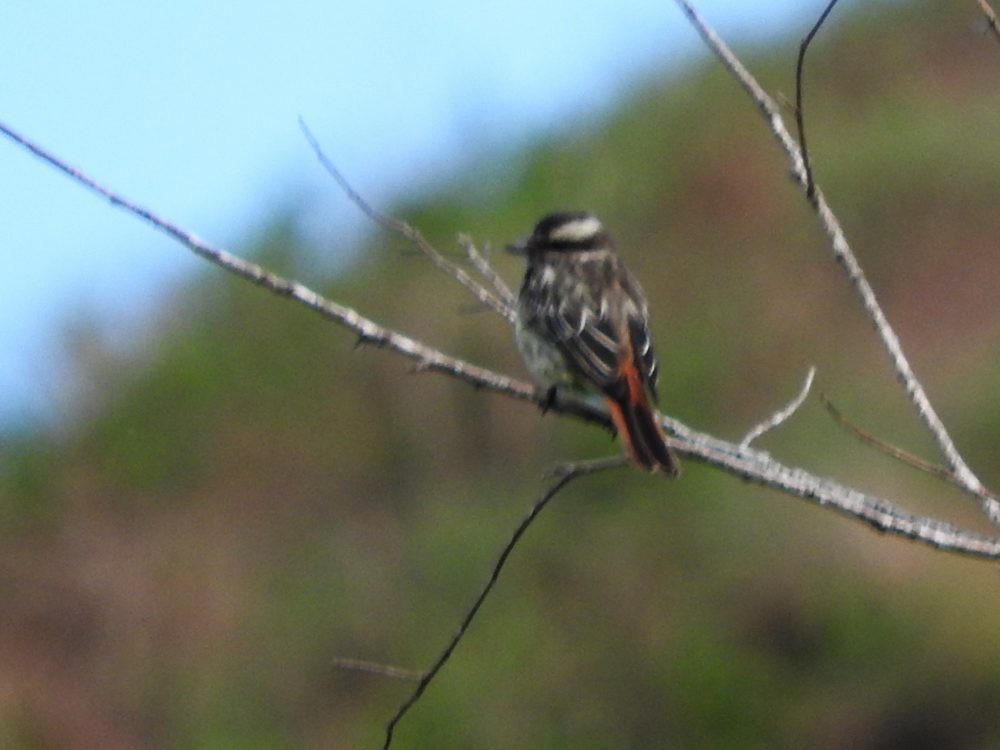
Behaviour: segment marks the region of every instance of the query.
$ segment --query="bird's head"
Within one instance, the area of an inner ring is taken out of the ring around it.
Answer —
[[[581,251],[611,248],[611,238],[601,222],[594,214],[584,211],[561,211],[548,214],[538,221],[530,235],[507,247],[508,251],[518,254],[530,256],[540,252],[567,251]]]

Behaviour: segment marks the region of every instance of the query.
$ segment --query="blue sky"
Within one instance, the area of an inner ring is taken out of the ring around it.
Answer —
[[[169,3],[137,3],[132,0],[5,0],[0,15],[0,118],[114,189],[221,246],[233,248],[296,198],[312,201],[334,236],[358,231],[358,217],[319,170],[297,127],[302,114],[340,168],[376,203],[448,174],[462,158],[597,111],[646,72],[679,66],[705,50],[672,0],[460,2],[456,0],[258,3],[180,0]],[[0,144],[0,430],[64,416],[71,384],[62,353],[66,331],[75,319],[97,320],[112,339],[126,341],[140,334],[166,290],[203,267],[203,262],[143,224],[100,201],[4,139]],[[825,0],[705,0],[695,5],[737,47],[783,34],[801,35]]]

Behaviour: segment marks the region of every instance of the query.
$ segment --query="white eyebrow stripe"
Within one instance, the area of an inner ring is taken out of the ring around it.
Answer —
[[[602,223],[595,217],[590,216],[572,220],[556,227],[550,234],[549,239],[553,241],[580,242],[597,235],[602,229]]]
[[[570,251],[562,250],[553,250],[549,251],[551,255],[549,257],[555,256],[556,253],[560,253],[572,252],[572,256],[575,260],[583,262],[600,260],[604,260],[611,255],[611,251],[607,248],[601,248],[592,250],[574,250]]]

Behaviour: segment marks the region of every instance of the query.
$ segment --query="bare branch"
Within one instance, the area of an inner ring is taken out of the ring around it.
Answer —
[[[607,414],[591,403],[561,394],[551,404],[546,394],[522,382],[449,356],[420,342],[379,325],[352,310],[325,299],[297,282],[287,280],[210,245],[141,207],[98,185],[95,181],[0,123],[0,131],[91,190],[169,234],[193,251],[227,270],[279,294],[301,303],[358,334],[360,343],[372,343],[389,348],[435,371],[456,377],[480,388],[548,407],[552,412],[572,415],[605,426],[610,424]],[[801,470],[782,465],[765,454],[749,450],[694,430],[675,419],[664,418],[664,425],[675,435],[667,441],[681,453],[701,459],[736,475],[835,509],[886,532],[911,538],[942,549],[969,555],[1000,559],[1000,541],[962,531],[933,519],[912,516],[897,509],[890,503]]]
[[[220,267],[276,294],[293,300],[358,334],[357,345],[370,344],[390,349],[415,362],[416,371],[445,372],[476,387],[490,390],[543,406],[547,404],[546,394],[523,382],[447,355],[417,340],[380,325],[350,308],[329,300],[299,282],[287,279],[214,246],[139,205],[115,193],[0,122],[0,131],[16,142],[87,188],[174,238],[193,252]],[[608,417],[581,401],[567,396],[560,396],[556,411],[576,414],[580,418],[606,426],[611,426]]]
[[[980,8],[984,16],[989,27],[996,38],[1000,41],[1000,23],[995,12],[986,0],[977,0]]]
[[[778,107],[775,103],[712,28],[704,21],[700,15],[687,0],[676,0],[681,9],[688,17],[710,49],[718,56],[723,64],[735,77],[751,98],[761,113],[769,122],[773,134],[792,161],[792,175],[804,189],[807,184],[801,154],[796,143],[785,126]]]
[[[399,680],[416,682],[422,679],[423,673],[417,671],[404,669],[396,666],[363,660],[343,657],[332,660],[332,667],[336,669],[361,672]]]
[[[1,123],[0,131],[85,187],[168,234],[200,256],[230,272],[314,310],[359,335],[359,343],[374,343],[392,350],[433,370],[462,380],[476,387],[546,407],[553,413],[566,414],[607,427],[611,424],[606,412],[592,403],[561,394],[554,400],[526,383],[447,355],[416,340],[379,325],[353,310],[324,298],[298,282],[288,280],[212,246],[145,209],[99,185],[95,181]],[[975,557],[1000,560],[1000,540],[961,530],[935,519],[910,515],[888,501],[799,469],[781,464],[763,452],[747,449],[690,428],[678,420],[664,417],[663,424],[673,435],[667,439],[671,448],[742,478],[802,498],[868,524],[879,531],[919,541],[939,549]]]
[[[774,413],[771,417],[752,428],[743,439],[739,445],[742,450],[749,447],[751,442],[775,427],[779,426],[792,416],[800,407],[807,397],[811,388],[816,372],[815,366],[811,366],[804,383],[798,395],[782,409]]]
[[[671,433],[670,447],[735,475],[833,509],[879,531],[916,540],[935,548],[1000,561],[1000,540],[961,530],[934,519],[910,515],[887,501],[773,460],[767,453],[749,448],[753,440],[789,419],[807,398],[816,370],[811,368],[801,392],[790,404],[750,431],[738,445],[698,432],[673,419],[663,419]],[[419,341],[382,326],[351,309],[323,297],[307,287],[215,247],[110,190],[0,123],[0,132],[94,192],[173,237],[201,257],[276,294],[295,300],[356,333],[359,343],[372,343],[392,350],[412,360],[416,371],[432,370],[456,377],[476,387],[546,406],[551,410],[607,426],[607,414],[589,402],[561,396],[555,404],[526,383],[447,355]],[[965,464],[923,392],[821,192],[814,182],[805,141],[802,105],[802,73],[806,48],[837,1],[832,0],[801,46],[797,69],[797,119],[802,150],[793,142],[772,100],[685,0],[677,0],[711,46],[750,93],[792,162],[792,172],[816,211],[832,243],[835,256],[848,273],[922,419],[934,435],[953,470],[932,466],[871,436],[850,424],[824,399],[832,414],[867,441],[914,465],[922,465],[977,495],[995,523],[1000,517],[1000,507]],[[625,464],[621,456],[556,467],[556,480],[522,519],[503,548],[486,583],[433,665],[423,673],[356,659],[335,659],[334,667],[416,682],[416,687],[386,725],[384,748],[390,748],[397,726],[449,660],[494,587],[511,553],[531,524],[555,496],[575,478]],[[463,243],[471,262],[493,290],[484,286],[434,248],[413,225],[376,211],[355,191],[323,153],[303,122],[301,127],[319,159],[349,197],[371,220],[409,240],[436,265],[469,289],[476,298],[513,323],[514,295],[470,241]],[[988,18],[997,34],[996,17],[989,8]]]
[[[489,262],[487,254],[481,253],[468,235],[463,234],[458,237],[459,243],[465,250],[470,261],[480,274],[492,287],[497,296],[509,309],[514,310],[516,303],[516,297],[506,283]]]
[[[903,511],[889,501],[840,484],[833,480],[816,476],[802,469],[781,464],[765,453],[750,449],[742,455],[732,452],[740,450],[738,446],[689,429],[671,421],[671,425],[682,440],[668,439],[669,445],[690,458],[697,458],[747,480],[797,496],[865,523],[878,531],[915,540],[939,549],[985,558],[1000,559],[1000,539],[974,534],[935,519],[912,515]]]
[[[805,173],[807,198],[812,202],[814,198],[815,189],[804,127],[803,76],[805,55],[812,40],[836,4],[839,0],[831,0],[826,7],[815,24],[801,43],[796,66],[796,98],[795,113],[799,142],[803,159],[803,166]]]
[[[994,524],[1000,525],[1000,504],[989,496],[981,482],[964,461],[914,373],[896,334],[884,314],[872,288],[848,243],[842,228],[819,187],[813,184],[813,193],[809,193],[810,179],[805,170],[803,155],[788,130],[775,103],[711,27],[705,22],[687,0],[676,0],[704,40],[749,95],[768,123],[773,134],[791,162],[791,175],[805,193],[815,211],[828,238],[835,258],[844,269],[869,317],[874,324],[895,370],[919,416],[929,430],[961,485],[979,500],[984,512]]]
[[[917,469],[949,481],[954,481],[955,477],[953,473],[945,467],[929,462],[888,443],[864,430],[846,417],[839,410],[825,394],[821,393],[820,398],[831,417],[843,428],[847,430],[860,440],[892,457]]]
[[[500,300],[489,290],[470,276],[466,271],[442,255],[423,235],[420,231],[407,222],[385,214],[372,207],[352,186],[325,154],[320,145],[301,117],[298,124],[320,163],[333,178],[351,201],[372,221],[383,228],[402,236],[428,257],[435,266],[451,276],[462,285],[480,302],[495,311],[510,323],[514,324],[514,314],[512,308]]]
[[[946,467],[934,464],[879,438],[864,430],[842,414],[824,393],[819,395],[828,412],[839,425],[853,434],[861,441],[914,468],[942,479],[966,491],[953,472]],[[996,501],[996,494],[988,490],[983,491]]]
[[[561,476],[549,488],[535,503],[519,524],[502,550],[483,589],[467,612],[455,633],[430,669],[423,675],[415,689],[401,705],[387,725],[383,750],[388,750],[392,742],[395,729],[399,722],[409,710],[420,698],[430,683],[449,659],[471,624],[486,598],[494,587],[509,556],[520,539],[531,524],[554,497],[572,480],[588,473],[593,473],[594,469],[573,470]]]

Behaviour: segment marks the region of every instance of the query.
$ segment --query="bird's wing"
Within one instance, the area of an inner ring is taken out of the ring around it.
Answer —
[[[657,397],[658,365],[648,324],[648,312],[645,294],[638,282],[626,269],[621,268],[621,287],[627,300],[624,306],[626,312],[627,330],[632,346],[634,360],[644,383],[651,393],[655,402]]]
[[[631,341],[635,361],[644,382],[649,389],[655,402],[657,397],[656,388],[658,377],[658,365],[648,325],[646,316],[642,314],[628,317],[628,330]]]
[[[607,388],[617,380],[621,353],[626,343],[610,318],[601,314],[601,309],[591,304],[589,299],[577,297],[563,297],[558,303],[542,306],[542,323],[568,359],[588,380],[601,389]]]
[[[625,269],[617,265],[586,269],[582,276],[558,275],[573,281],[561,284],[540,274],[530,279],[522,292],[529,296],[528,308],[534,313],[533,325],[555,342],[568,360],[586,380],[603,390],[620,385],[623,363],[634,364],[644,385],[655,395],[657,364],[647,323],[646,305],[643,294],[637,283]]]

